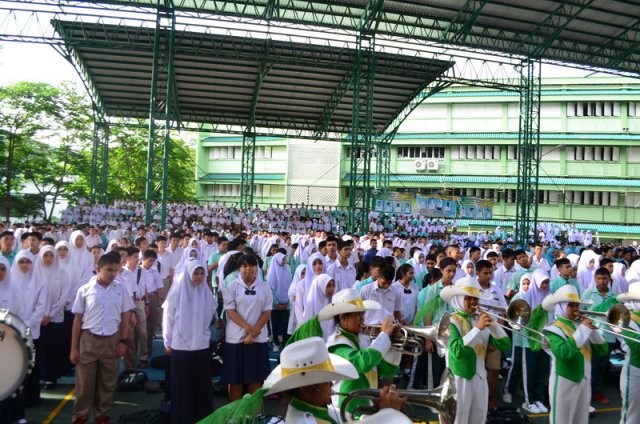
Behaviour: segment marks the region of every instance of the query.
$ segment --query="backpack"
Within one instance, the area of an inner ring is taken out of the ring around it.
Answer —
[[[148,379],[145,373],[141,371],[137,370],[124,370],[118,377],[116,390],[120,392],[135,391],[143,390]]]

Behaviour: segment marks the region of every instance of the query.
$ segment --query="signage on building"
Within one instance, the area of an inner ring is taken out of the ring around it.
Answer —
[[[492,201],[475,197],[459,196],[426,195],[391,192],[387,192],[376,197],[374,204],[374,211],[381,213],[410,214],[417,214],[429,217],[446,218],[487,219],[493,219],[492,208]]]

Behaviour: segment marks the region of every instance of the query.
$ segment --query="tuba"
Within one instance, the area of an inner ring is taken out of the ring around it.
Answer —
[[[414,421],[420,422],[424,421],[424,417],[417,416],[413,407],[433,408],[439,411],[439,424],[453,424],[455,420],[457,399],[454,377],[452,373],[447,369],[442,378],[442,383],[439,387],[429,390],[399,390],[400,395],[407,398],[405,405],[402,412]],[[381,389],[357,389],[347,394],[343,394],[345,397],[340,409],[341,417],[344,422],[347,422],[347,415],[346,411],[348,403],[353,399],[367,399],[373,401],[380,400],[380,395]],[[369,406],[357,408],[357,412],[369,414],[377,411],[377,407]]]
[[[437,352],[440,357],[444,357],[446,355],[450,330],[450,320],[448,315],[444,315],[437,326],[435,325],[423,327],[419,326],[400,326],[391,337],[391,349],[408,355],[417,356],[421,355],[423,351],[424,339],[428,339],[435,343],[437,347]],[[379,335],[381,326],[379,325],[366,325],[364,330],[373,340]]]

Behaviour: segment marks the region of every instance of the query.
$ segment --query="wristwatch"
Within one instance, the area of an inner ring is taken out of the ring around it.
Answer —
[[[121,343],[126,344],[126,339],[122,339],[118,342]]]

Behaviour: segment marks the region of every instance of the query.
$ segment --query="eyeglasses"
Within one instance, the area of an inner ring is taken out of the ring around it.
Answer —
[[[20,260],[19,259],[18,264],[31,264],[33,263],[29,260],[25,259],[24,260]]]

